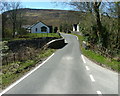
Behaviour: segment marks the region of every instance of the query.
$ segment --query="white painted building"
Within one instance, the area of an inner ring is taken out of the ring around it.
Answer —
[[[32,25],[32,26],[27,27],[27,30],[31,33],[50,33],[50,29],[49,26],[48,26],[42,22],[37,22],[37,23]]]
[[[79,24],[73,24],[73,31],[79,32],[80,31],[79,26]]]

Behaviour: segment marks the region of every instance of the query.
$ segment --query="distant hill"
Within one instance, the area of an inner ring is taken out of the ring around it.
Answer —
[[[19,9],[22,10],[24,13],[26,21],[25,23],[26,25],[30,25],[35,23],[39,21],[41,21],[48,25],[56,26],[60,26],[60,24],[64,23],[75,24],[73,23],[78,23],[80,21],[81,17],[84,13],[78,12],[79,11],[65,10],[61,10],[45,9],[32,9],[27,8],[23,9]]]
[[[62,31],[72,30],[72,24],[74,24],[78,23],[82,20],[84,15],[86,14],[78,11],[66,10],[61,10],[45,9],[35,9],[23,8],[18,10],[21,12],[18,13],[18,17],[17,18],[18,22],[16,22],[16,30],[21,34],[25,34],[24,30],[19,30],[20,26],[28,25],[32,25],[40,21],[46,24],[47,25],[55,27],[60,27],[58,28]],[[4,20],[5,21],[4,24],[4,29],[3,27],[4,31],[2,32],[4,32],[5,38],[9,38],[12,37],[13,31],[13,25],[11,21],[10,22],[10,18],[8,18],[11,12],[12,11],[13,11],[15,10],[13,10],[8,11],[4,12],[5,17],[2,21]],[[22,11],[23,15],[23,19],[19,18],[19,16]],[[25,22],[23,22],[19,21],[19,19],[23,21]],[[0,31],[2,28],[2,26],[0,26]],[[0,16],[1,18],[1,14]],[[60,26],[61,25],[63,26]]]

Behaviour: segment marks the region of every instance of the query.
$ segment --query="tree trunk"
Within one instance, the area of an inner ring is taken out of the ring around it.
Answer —
[[[97,34],[99,39],[99,43],[103,42],[102,41],[102,26],[100,18],[99,9],[99,5],[100,7],[101,2],[95,2],[94,4],[94,8],[95,16],[97,27]]]
[[[15,22],[13,22],[13,34],[12,34],[14,39],[15,36],[15,30],[16,26],[15,28]]]

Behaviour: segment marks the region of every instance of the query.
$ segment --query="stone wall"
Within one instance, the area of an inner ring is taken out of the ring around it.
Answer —
[[[3,53],[2,58],[2,64],[8,64],[13,62],[17,62],[18,61],[23,62],[30,59],[34,59],[40,54],[42,46],[43,48],[45,44],[46,45],[49,41],[56,39],[58,38],[52,37],[47,37],[45,38],[39,38],[28,40],[20,40],[8,41],[8,43],[6,44],[8,47],[8,49],[4,51],[1,52],[3,52],[2,55]]]
[[[38,49],[42,47],[50,41],[58,38],[54,37],[47,37],[45,38],[38,38],[27,40],[22,40],[10,41],[7,43],[7,47],[8,46],[10,51],[15,52],[16,52],[23,48],[24,47],[29,47],[33,48]]]
[[[58,39],[52,40],[52,41],[48,43],[48,48],[58,49],[63,48],[66,44],[64,38],[60,38],[62,39]]]

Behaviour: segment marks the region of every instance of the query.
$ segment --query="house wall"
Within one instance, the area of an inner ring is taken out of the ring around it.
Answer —
[[[75,27],[73,25],[73,31],[75,31]]]
[[[31,33],[49,33],[50,31],[49,27],[44,24],[40,22],[38,24],[34,25],[31,29]],[[43,27],[44,25],[47,29],[47,32],[41,32],[41,27]],[[37,27],[37,32],[36,30]]]
[[[79,33],[79,23],[77,26],[77,30]]]
[[[73,31],[79,32],[79,24],[74,24],[73,27]]]
[[[76,28],[75,29],[76,25],[76,24],[74,24],[73,27],[73,31],[77,31],[75,30]]]

